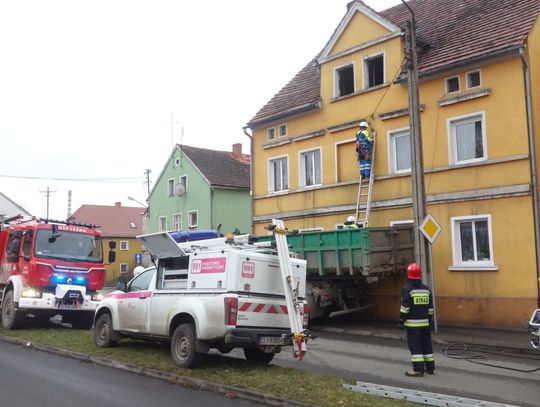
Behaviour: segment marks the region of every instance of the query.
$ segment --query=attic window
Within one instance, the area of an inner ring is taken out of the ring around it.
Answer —
[[[287,135],[287,124],[283,124],[279,126],[279,136],[282,137],[288,136]]]
[[[365,74],[364,83],[367,85],[366,88],[374,87],[380,85],[384,83],[384,56],[385,55],[381,54],[376,56],[364,59],[364,70]]]
[[[136,224],[134,222],[130,222],[130,227],[134,229],[137,228]]]
[[[459,77],[455,76],[456,77],[447,78],[446,81],[446,91],[447,93],[456,92],[460,90],[460,88]]]
[[[480,71],[472,71],[474,72],[469,72],[466,74],[467,84],[467,88],[472,88],[477,87],[481,85],[480,75]]]
[[[267,131],[267,140],[271,140],[275,139],[275,128],[268,128]]]
[[[335,76],[334,80],[335,84],[335,92],[334,90],[335,97],[340,97],[345,96],[351,94],[355,92],[354,79],[354,66],[355,65],[351,64],[346,66],[335,69]]]

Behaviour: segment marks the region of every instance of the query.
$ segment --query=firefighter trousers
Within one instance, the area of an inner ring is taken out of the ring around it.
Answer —
[[[408,345],[411,355],[411,360],[414,371],[421,372],[427,371],[428,372],[433,372],[435,368],[432,345],[430,327],[423,327],[407,328],[407,339]]]

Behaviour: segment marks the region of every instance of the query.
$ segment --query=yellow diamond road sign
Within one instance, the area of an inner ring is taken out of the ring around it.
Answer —
[[[424,219],[420,227],[420,230],[424,235],[430,242],[432,245],[435,240],[439,234],[442,228],[431,214],[428,214]]]

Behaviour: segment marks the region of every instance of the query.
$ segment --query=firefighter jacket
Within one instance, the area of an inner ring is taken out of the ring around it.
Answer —
[[[434,312],[432,295],[428,287],[419,280],[408,280],[407,284],[402,290],[402,299],[400,311],[400,323],[404,325],[407,328],[417,328],[428,327]]]

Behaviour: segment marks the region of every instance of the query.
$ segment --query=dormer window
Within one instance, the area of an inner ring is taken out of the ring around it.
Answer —
[[[354,78],[354,64],[350,64],[335,69],[334,80],[335,87],[334,92],[335,97],[340,97],[355,93]]]

